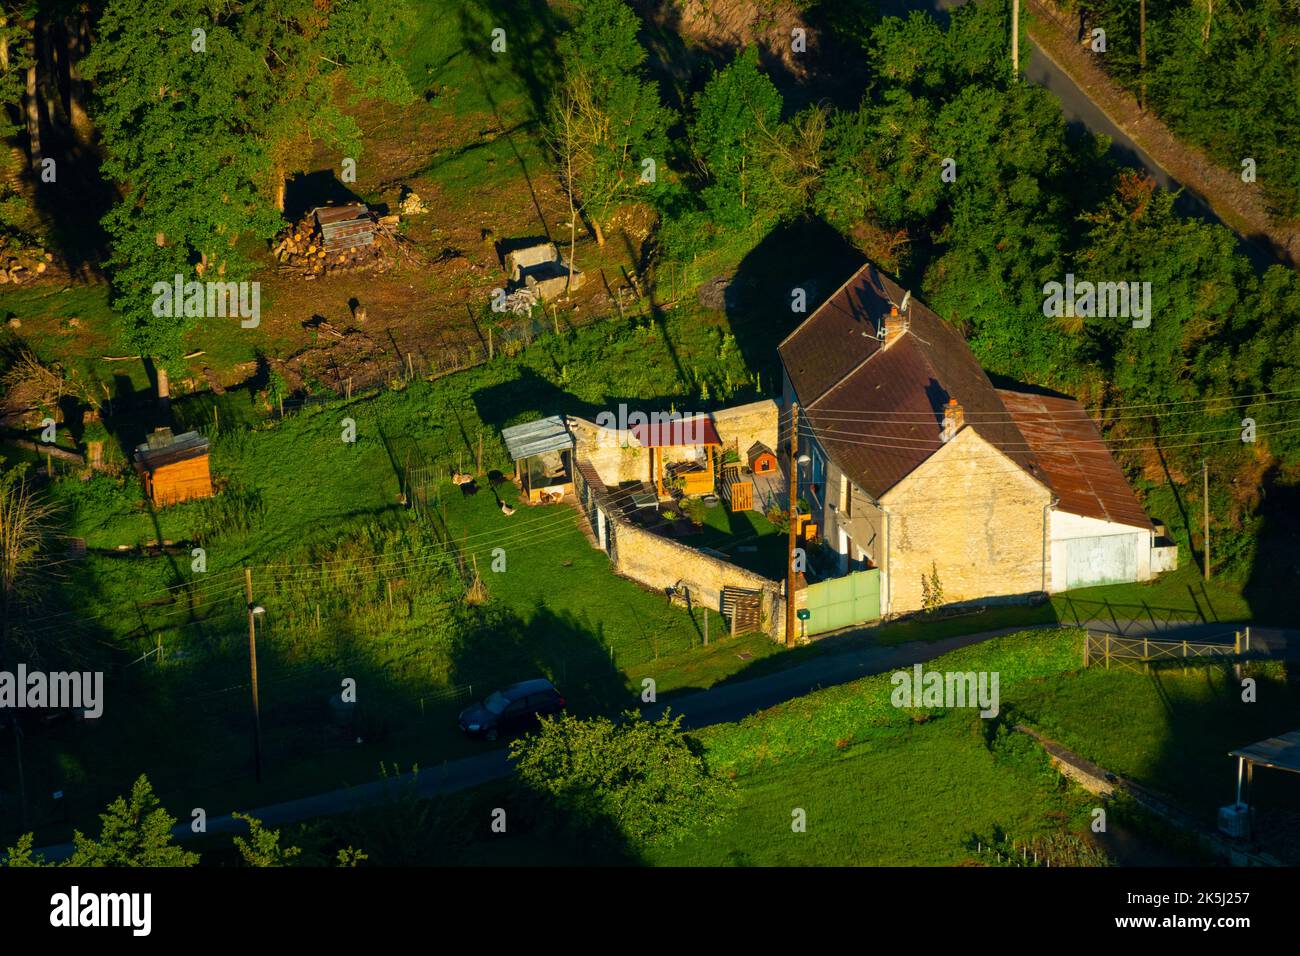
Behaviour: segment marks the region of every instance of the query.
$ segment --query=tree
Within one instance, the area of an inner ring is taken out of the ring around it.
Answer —
[[[77,867],[192,867],[198,863],[198,854],[185,850],[174,842],[171,830],[176,822],[160,805],[146,776],[141,775],[133,785],[129,800],[118,796],[100,816],[102,824],[99,840],[90,839],[79,830],[74,832],[74,850],[66,865]]]
[[[236,819],[245,821],[249,825],[250,831],[248,840],[238,836],[234,837],[233,843],[246,864],[253,867],[282,867],[295,865],[302,852],[299,847],[284,847],[280,845],[281,834],[279,830],[268,830],[258,819],[246,814],[236,812],[231,815]]]
[[[550,800],[565,824],[590,834],[608,826],[625,839],[641,843],[671,843],[697,827],[713,825],[724,817],[733,788],[729,781],[711,771],[705,759],[680,728],[681,716],[673,717],[666,713],[654,722],[643,719],[637,711],[627,711],[619,724],[601,716],[583,720],[568,714],[543,720],[540,732],[512,742],[510,756],[515,763],[522,784]]]
[[[622,0],[581,0],[572,29],[558,43],[564,73],[552,101],[547,124],[551,141],[563,145],[556,155],[564,167],[562,179],[571,203],[586,215],[598,244],[605,245],[605,226],[614,209],[638,195],[654,195],[659,180],[658,169],[666,164],[667,130],[673,120],[673,112],[662,105],[657,83],[645,77],[644,62],[647,55],[637,39],[639,19]]]
[[[774,85],[758,68],[758,48],[751,46],[739,52],[729,65],[715,73],[694,99],[694,115],[688,131],[694,157],[705,178],[703,202],[717,223],[746,226],[755,221],[766,222],[783,214],[782,196],[770,165],[771,151],[763,148],[780,124],[784,100]]]
[[[208,274],[226,281],[244,280],[253,266],[250,252],[280,229],[279,207],[288,158],[317,137],[354,159],[361,149],[358,127],[337,103],[340,81],[350,80],[354,95],[381,95],[401,101],[413,95],[390,52],[409,20],[408,6],[373,0],[342,0],[324,7],[310,0],[212,5],[201,0],[110,0],[99,22],[97,41],[82,69],[95,85],[94,117],[105,150],[103,171],[120,185],[121,199],[103,220],[113,248],[108,262],[125,343],[143,356],[155,358],[160,400],[167,397],[168,369],[180,359],[185,338],[199,317],[186,309],[155,309],[154,284]]]

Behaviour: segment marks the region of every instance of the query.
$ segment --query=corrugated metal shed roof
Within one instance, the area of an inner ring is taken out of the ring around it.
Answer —
[[[566,448],[573,449],[575,440],[563,416],[551,416],[527,423],[503,429],[502,436],[513,460],[519,460],[547,452]]]
[[[344,206],[328,207],[318,207],[313,213],[321,231],[323,247],[328,251],[337,251],[370,245],[374,239],[374,221],[367,206],[358,202]]]
[[[151,469],[209,454],[209,441],[197,432],[191,431],[176,436],[166,443],[152,448],[148,441],[135,447],[135,460]]]
[[[629,429],[643,447],[663,447],[721,445],[721,440],[711,419],[707,416],[700,415],[685,419],[675,418],[667,422],[653,421],[651,423],[634,425]]]
[[[1231,752],[1231,756],[1246,759],[1252,763],[1277,769],[1300,773],[1300,730],[1267,739]]]
[[[1058,510],[1149,530],[1153,527],[1122,471],[1110,453],[1096,426],[1079,403],[1069,398],[999,390],[998,394],[1035,457],[1049,486],[1059,499]]]

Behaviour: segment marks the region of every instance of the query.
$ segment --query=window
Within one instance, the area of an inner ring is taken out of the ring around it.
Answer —
[[[495,715],[499,715],[504,712],[509,705],[509,701],[504,695],[499,692],[495,692],[484,701],[484,705],[486,709]]]
[[[825,461],[824,457],[818,448],[814,446],[810,452],[811,460],[811,473],[809,493],[819,506],[821,505],[821,488],[825,479]]]

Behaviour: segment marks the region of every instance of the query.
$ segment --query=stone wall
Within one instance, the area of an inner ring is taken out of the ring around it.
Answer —
[[[936,567],[946,604],[986,601],[991,598],[1019,598],[1042,593],[1050,576],[1050,556],[1044,560],[1045,509],[1051,500],[1050,492],[968,426],[882,498],[887,517],[887,561],[884,571],[882,610],[889,615],[905,613],[922,608],[922,579]]]
[[[691,605],[721,613],[722,588],[730,586],[762,591],[763,630],[775,639],[784,639],[784,605],[782,584],[681,543],[646,530],[623,517],[618,511],[616,493],[594,484],[589,475],[596,477],[593,463],[580,461],[575,473],[576,500],[598,535],[602,521],[612,563],[616,572],[665,595],[673,587],[675,599],[682,600],[689,590]]]
[[[781,406],[775,400],[764,400],[712,412],[711,417],[725,448],[734,443],[743,463],[750,447],[756,442],[761,442],[776,452],[778,439],[778,419]]]
[[[630,431],[601,428],[592,422],[570,415],[568,421],[571,430],[575,436],[577,457],[589,461],[595,468],[606,485],[616,487],[628,481],[649,481],[649,452],[641,447]]]

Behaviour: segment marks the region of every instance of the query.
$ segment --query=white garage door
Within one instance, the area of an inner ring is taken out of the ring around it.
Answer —
[[[1071,589],[1099,585],[1137,581],[1138,576],[1137,559],[1140,534],[1125,534],[1073,539],[1066,542],[1067,550],[1066,587]]]

